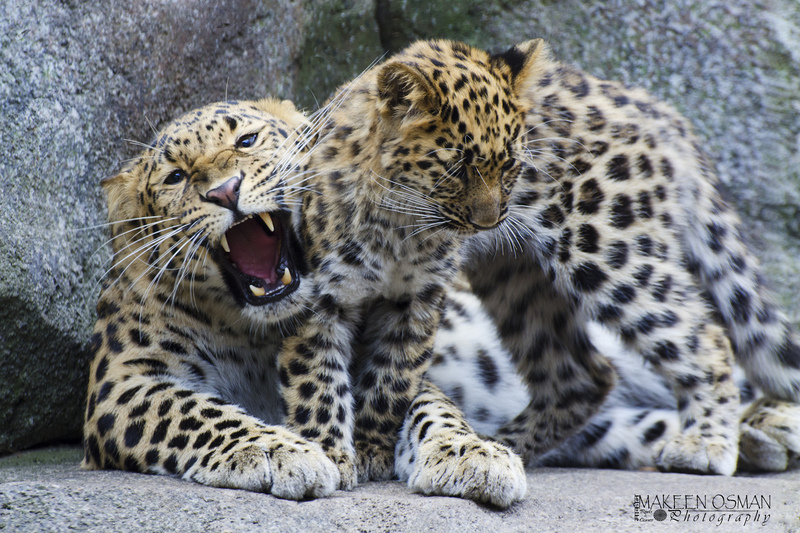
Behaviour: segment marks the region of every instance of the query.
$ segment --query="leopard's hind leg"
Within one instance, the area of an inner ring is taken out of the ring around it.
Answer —
[[[795,403],[766,398],[761,398],[748,407],[743,414],[740,425],[741,434],[739,466],[739,470],[764,471],[782,471],[800,465],[800,406]]]
[[[529,389],[530,403],[518,416],[499,430],[497,438],[522,454],[526,462],[535,462],[538,457],[559,445],[582,428],[598,410],[615,382],[615,372],[608,359],[598,352],[585,329],[586,321],[581,319],[576,303],[558,293],[549,278],[535,263],[520,256],[512,257],[498,255],[487,261],[470,263],[468,272],[473,289],[496,324],[504,345],[509,351],[518,371]]]
[[[654,409],[616,406],[604,410],[591,419],[589,424],[559,447],[544,455],[537,464],[541,466],[582,467],[621,469],[631,470],[641,468],[655,467],[655,459],[667,440],[680,433],[680,424],[677,411],[666,409]]]

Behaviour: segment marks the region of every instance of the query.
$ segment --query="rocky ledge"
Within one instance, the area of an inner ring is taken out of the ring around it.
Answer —
[[[367,483],[350,492],[337,492],[329,498],[302,502],[281,500],[268,495],[207,487],[171,478],[112,471],[90,472],[79,469],[80,449],[58,448],[24,453],[0,459],[0,531],[205,532],[249,531],[270,532],[387,532],[458,531],[503,533],[508,532],[593,531],[638,532],[643,530],[692,532],[717,531],[800,532],[800,504],[797,499],[800,472],[729,478],[648,472],[572,469],[539,469],[529,472],[527,497],[505,512],[456,498],[414,495],[400,482]],[[667,513],[657,511],[665,505]]]

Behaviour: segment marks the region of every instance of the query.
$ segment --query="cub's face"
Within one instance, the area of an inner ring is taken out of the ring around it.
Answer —
[[[445,41],[418,42],[382,67],[377,77],[383,125],[394,133],[395,146],[385,152],[383,166],[389,170],[390,186],[395,187],[395,194],[417,208],[420,216],[429,219],[431,223],[468,233],[492,228],[500,224],[507,216],[510,191],[521,170],[520,156],[524,152],[525,116],[529,104],[525,95],[537,68],[536,60],[542,47],[541,41],[532,41],[495,56],[462,44]]]
[[[277,311],[281,306],[275,305],[297,290],[303,270],[302,255],[290,225],[288,206],[292,200],[291,189],[282,178],[283,172],[293,166],[296,130],[304,124],[304,117],[288,102],[265,100],[256,102],[228,102],[213,104],[188,113],[167,125],[148,149],[121,173],[104,181],[109,203],[109,218],[113,225],[116,274],[144,280],[157,299],[190,302],[195,305],[207,298],[247,309],[272,304],[269,311]]]

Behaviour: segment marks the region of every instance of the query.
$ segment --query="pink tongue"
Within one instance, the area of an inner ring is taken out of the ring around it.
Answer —
[[[279,239],[277,235],[268,235],[262,226],[255,219],[250,219],[235,226],[226,232],[226,236],[230,249],[229,255],[231,260],[241,272],[250,276],[260,278],[270,283],[277,282],[277,275],[276,271],[279,254]]]

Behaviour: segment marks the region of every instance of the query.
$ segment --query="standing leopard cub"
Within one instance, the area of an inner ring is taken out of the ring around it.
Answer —
[[[458,270],[461,243],[470,235],[499,225],[507,215],[509,194],[520,171],[529,80],[537,77],[542,41],[529,41],[497,56],[451,41],[420,41],[373,68],[337,92],[320,119],[305,164],[315,177],[305,182],[299,220],[300,232],[310,269],[311,309],[297,336],[288,340],[280,359],[280,372],[287,408],[287,424],[304,437],[319,442],[340,467],[343,487],[351,487],[359,479],[386,479],[393,476],[395,442],[405,414],[420,390],[428,403],[438,392],[421,384],[430,360],[434,336],[439,322],[445,289]],[[429,465],[445,469],[434,477],[445,484],[448,465],[457,466],[467,449],[476,456],[480,474],[504,470],[483,459],[495,452],[511,474],[510,502],[524,494],[524,476],[520,461],[504,447],[493,443],[483,444],[467,426],[429,422],[415,426],[421,449],[430,455]],[[470,435],[459,448],[441,441],[465,432]]]

